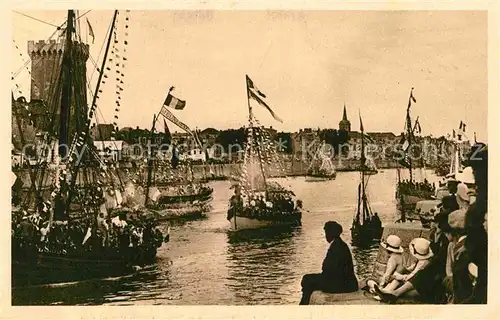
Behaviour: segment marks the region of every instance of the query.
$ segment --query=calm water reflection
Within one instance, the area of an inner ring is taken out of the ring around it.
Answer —
[[[13,288],[13,304],[68,304],[75,305],[104,304],[108,305],[159,304],[251,305],[256,304],[297,304],[300,299],[300,280],[304,273],[319,272],[327,247],[323,232],[323,224],[329,220],[337,220],[344,228],[343,239],[349,244],[351,239],[349,230],[356,207],[356,192],[360,174],[353,172],[337,174],[337,180],[325,182],[307,182],[302,178],[279,179],[281,183],[293,189],[308,211],[304,213],[302,226],[294,229],[283,230],[278,234],[253,232],[236,235],[230,232],[226,217],[227,202],[232,192],[229,188],[229,182],[220,181],[212,183],[214,190],[213,210],[206,219],[188,222],[171,227],[171,241],[158,250],[158,260],[155,265],[124,277],[90,280],[82,282],[33,287]],[[396,177],[396,170],[386,170],[369,178],[368,192],[373,210],[378,212],[384,223],[394,221],[397,215],[394,200]],[[372,271],[372,264],[377,254],[377,246],[367,249],[351,248],[358,277],[363,278]],[[427,180],[436,180],[431,174],[427,173]]]

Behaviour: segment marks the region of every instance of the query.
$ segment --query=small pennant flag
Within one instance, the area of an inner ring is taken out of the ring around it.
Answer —
[[[181,100],[173,96],[170,92],[174,90],[174,87],[171,87],[164,102],[164,105],[175,109],[180,110],[184,109],[185,105],[186,105],[186,101]]]
[[[172,152],[171,165],[173,169],[176,169],[179,164],[179,156],[177,148],[174,145],[172,148]]]
[[[373,138],[369,135],[365,133],[364,134],[364,129],[361,117],[360,115],[360,128],[362,135],[363,139],[371,143],[375,142],[374,141]]]
[[[169,144],[170,144],[172,140],[172,137],[168,127],[165,118],[164,121],[164,126],[165,142]]]
[[[258,103],[266,108],[276,120],[282,123],[283,123],[283,120],[279,118],[269,106],[263,99],[267,96],[259,90],[254,84],[252,80],[250,79],[248,75],[246,75],[246,79],[248,95],[250,97],[257,101]]]
[[[409,99],[408,103],[408,107],[407,109],[409,110],[411,106],[411,105],[412,100],[415,104],[416,102],[416,100],[413,95],[413,89],[414,89],[412,86]]]
[[[94,44],[95,39],[95,35],[92,27],[87,17],[86,19],[88,26],[89,30],[89,34],[92,38],[92,44]]]
[[[414,131],[417,133],[421,133],[421,128],[418,118],[417,121],[415,123]]]

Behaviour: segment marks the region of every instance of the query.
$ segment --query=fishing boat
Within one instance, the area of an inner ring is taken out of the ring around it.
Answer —
[[[118,40],[116,36],[118,10],[114,10],[101,67],[97,69],[99,76],[89,109],[87,105],[86,61],[89,56],[89,45],[82,42],[77,29],[77,17],[74,10],[68,10],[66,25],[60,37],[63,42],[49,41],[29,45],[33,59],[49,59],[55,69],[43,79],[56,79],[45,90],[51,94],[26,104],[24,97],[13,100],[13,110],[21,145],[25,144],[21,122],[27,120],[18,107],[30,108],[38,105],[42,111],[34,126],[41,138],[33,143],[56,144],[49,154],[24,163],[28,171],[30,185],[12,210],[12,283],[18,285],[59,282],[86,277],[119,275],[155,261],[157,249],[169,238],[146,210],[130,209],[126,213],[121,206],[120,192],[124,187],[117,172],[118,166],[112,159],[106,161],[100,157],[90,137],[90,126],[97,107],[98,94],[102,93],[100,86],[112,68],[107,66],[109,52],[118,50]],[[105,233],[101,227],[107,225],[104,220],[120,224],[116,236],[114,227]],[[116,205],[111,208],[106,207],[111,193]],[[126,11],[125,21],[130,20]],[[54,121],[59,114],[59,123]]]
[[[336,172],[335,167],[330,157],[323,152],[324,150],[325,143],[321,143],[318,148],[314,158],[309,167],[305,180],[313,182],[314,181],[325,181],[334,180],[336,177]]]
[[[164,142],[172,146],[172,156],[169,164],[161,163],[159,157],[151,156],[148,162],[147,171],[146,194],[145,205],[156,213],[158,220],[164,220],[184,218],[196,218],[200,217],[211,209],[211,204],[213,189],[202,182],[195,182],[192,166],[192,162],[188,160],[186,164],[180,162],[177,151],[172,143],[172,138],[165,119],[164,120]],[[154,115],[150,138],[152,141],[155,137],[155,126],[160,114],[175,123],[193,135],[196,142],[201,145],[195,133],[190,130],[186,125],[182,123],[170,113],[163,106],[158,116]],[[168,94],[174,89],[172,86]],[[159,179],[158,174],[163,178]],[[186,170],[180,170],[181,167]]]
[[[420,156],[412,152],[412,145],[415,144],[416,138],[416,134],[421,132],[420,124],[417,117],[414,125],[411,118],[410,111],[412,103],[416,103],[416,100],[413,95],[413,87],[410,92],[406,113],[405,128],[404,134],[402,136],[402,149],[403,157],[399,161],[401,167],[397,169],[398,177],[396,192],[397,207],[401,214],[400,221],[405,222],[409,214],[415,213],[416,204],[420,201],[427,200],[434,200],[435,187],[426,180],[422,181],[415,181],[413,177],[413,171],[416,163],[418,163],[413,159]],[[409,172],[409,179],[405,180],[401,179],[401,168],[407,168]]]
[[[376,164],[373,158],[366,158],[366,167],[360,170],[364,170],[365,174],[368,175],[373,175],[378,173],[379,172],[377,168]]]
[[[357,206],[351,229],[351,234],[352,244],[358,246],[364,246],[371,243],[375,240],[379,240],[382,234],[383,229],[378,215],[373,213],[366,192],[367,184],[368,186],[369,176],[365,172],[365,170],[360,170],[360,175],[361,181],[358,186],[357,199]],[[365,168],[366,157],[365,154],[365,136],[362,121],[360,115],[361,145],[361,168]]]
[[[272,228],[283,226],[301,226],[302,208],[302,202],[295,199],[295,195],[292,191],[285,188],[275,181],[270,181],[269,177],[273,171],[272,164],[279,166],[279,162],[273,142],[265,129],[254,116],[250,102],[251,98],[268,109],[275,119],[280,121],[264,100],[265,95],[257,89],[247,74],[246,79],[249,116],[249,125],[246,129],[247,138],[240,178],[233,182],[234,194],[230,200],[227,218],[233,231],[249,229]],[[277,168],[278,172],[284,172],[283,168]]]
[[[462,173],[464,168],[463,163],[465,158],[471,147],[470,141],[465,132],[465,125],[461,120],[458,131],[453,130],[451,142],[451,155],[449,165],[449,171],[446,175],[446,178],[451,179],[456,179]],[[420,220],[423,227],[430,228],[431,223],[433,220],[435,215],[439,212],[438,207],[444,197],[450,195],[446,181],[438,187],[432,200],[424,200],[417,202],[415,211],[409,215],[409,220]]]

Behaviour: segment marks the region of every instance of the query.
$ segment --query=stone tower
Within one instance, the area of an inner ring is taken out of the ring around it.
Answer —
[[[62,89],[62,85],[58,86],[65,47],[65,43],[53,40],[47,41],[28,41],[28,53],[31,59],[31,92],[30,96],[32,102],[37,101],[42,103],[50,115],[55,111],[56,116],[60,114],[60,102]],[[87,115],[87,91],[86,64],[89,57],[89,45],[78,42],[73,42],[71,58],[72,60],[72,94],[69,120],[70,124],[70,138],[78,125],[80,129]],[[57,129],[59,126],[59,116],[57,116],[53,128]]]
[[[344,103],[343,116],[342,120],[339,123],[339,130],[342,131],[350,132],[351,130],[351,124],[347,117],[346,107]]]

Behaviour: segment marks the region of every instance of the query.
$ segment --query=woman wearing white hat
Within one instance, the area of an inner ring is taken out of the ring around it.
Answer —
[[[427,269],[430,264],[430,260],[434,255],[430,247],[430,241],[423,238],[415,238],[410,242],[409,249],[410,254],[418,261],[407,270],[412,272],[406,275],[402,275],[396,272],[394,276],[397,280],[405,282],[400,287],[394,290],[381,289],[378,285],[374,286],[375,291],[379,298],[384,301],[390,303],[395,301],[399,297],[404,294],[407,296],[420,296],[427,297],[432,290],[428,287],[426,287],[429,274],[428,273],[424,276],[419,276],[422,272]]]
[[[396,273],[403,273],[405,270],[404,264],[404,260],[402,254],[404,250],[401,246],[402,240],[396,235],[389,235],[385,241],[380,244],[386,250],[389,255],[388,261],[387,261],[385,273],[382,276],[378,285],[381,287],[384,287],[384,290],[391,291],[395,289],[399,286],[400,282],[392,277]],[[363,289],[369,289],[372,293],[377,282],[371,279],[367,280],[367,287]],[[383,286],[388,285],[385,287]]]

